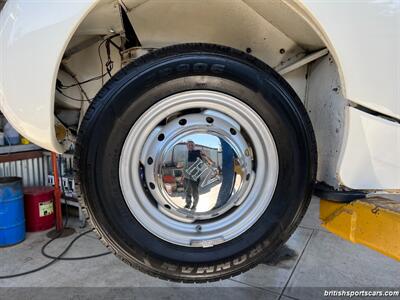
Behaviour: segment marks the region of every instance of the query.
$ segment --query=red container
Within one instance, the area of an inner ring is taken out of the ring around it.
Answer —
[[[49,229],[54,226],[55,221],[54,206],[53,202],[54,196],[54,187],[36,186],[38,187],[30,187],[24,188],[24,202],[25,208],[26,230],[29,232],[40,231]]]

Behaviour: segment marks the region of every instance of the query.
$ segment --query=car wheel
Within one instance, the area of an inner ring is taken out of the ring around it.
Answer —
[[[282,77],[261,61],[245,53],[227,47],[205,44],[183,44],[160,49],[141,57],[120,71],[102,88],[89,108],[81,124],[76,149],[76,172],[83,205],[102,241],[123,261],[144,272],[165,279],[188,282],[212,281],[233,276],[250,268],[269,256],[289,238],[304,214],[310,200],[316,173],[316,146],[313,130],[307,114],[297,95]]]

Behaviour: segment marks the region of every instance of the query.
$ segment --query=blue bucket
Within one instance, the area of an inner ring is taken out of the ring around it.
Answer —
[[[0,177],[0,247],[7,246],[19,243],[25,239],[25,228],[24,205],[22,183],[21,177]]]

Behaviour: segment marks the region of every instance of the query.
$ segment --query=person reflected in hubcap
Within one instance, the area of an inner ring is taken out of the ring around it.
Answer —
[[[199,200],[199,189],[200,177],[204,170],[204,164],[205,162],[212,166],[213,162],[203,151],[195,149],[195,143],[190,140],[186,143],[188,151],[187,156],[187,163],[183,175],[186,198],[186,203],[185,208],[190,209],[195,211]]]
[[[166,209],[173,207],[179,211],[179,209],[191,210],[194,213],[202,213],[204,217],[212,211],[220,208],[227,204],[231,198],[239,189],[244,175],[241,163],[230,143],[223,138],[209,133],[194,133],[179,140],[169,147],[163,159],[161,173],[164,191],[166,192],[168,203]],[[220,213],[213,212],[214,217]]]

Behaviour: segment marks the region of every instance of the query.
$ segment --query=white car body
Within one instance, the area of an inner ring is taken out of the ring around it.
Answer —
[[[396,1],[379,2],[375,1],[354,2],[350,1],[260,1],[254,0],[232,1],[173,1],[135,0],[123,2],[130,8],[129,16],[136,29],[144,47],[156,47],[185,41],[203,41],[224,44],[244,50],[246,44],[251,44],[254,55],[276,68],[284,61],[278,50],[282,48],[291,50],[293,54],[300,53],[303,46],[310,51],[327,47],[336,65],[334,69],[329,67],[326,56],[307,70],[306,66],[288,73],[284,76],[294,88],[309,110],[315,128],[319,150],[319,164],[318,179],[335,186],[342,186],[352,189],[400,191],[400,3]],[[62,153],[65,147],[56,139],[54,110],[56,95],[55,85],[59,74],[59,67],[65,53],[80,38],[98,34],[104,35],[121,31],[116,10],[117,1],[101,1],[97,0],[77,1],[33,2],[15,0],[7,2],[0,15],[0,103],[2,112],[19,132],[33,142],[49,150]],[[70,58],[66,63],[84,80],[100,70],[91,63],[97,46],[88,53]],[[93,97],[100,87],[94,84],[89,89],[89,94]],[[328,83],[323,89],[318,81],[325,78]],[[305,76],[311,69],[314,73],[306,80]],[[225,26],[222,35],[217,26]],[[324,106],[317,99],[325,99]],[[235,16],[244,18],[239,21],[235,20]]]

